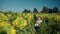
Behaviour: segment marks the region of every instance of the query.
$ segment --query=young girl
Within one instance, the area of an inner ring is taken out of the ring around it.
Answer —
[[[42,22],[42,21],[41,17],[37,17],[35,21],[35,29],[37,34],[38,30],[38,29],[40,25]]]

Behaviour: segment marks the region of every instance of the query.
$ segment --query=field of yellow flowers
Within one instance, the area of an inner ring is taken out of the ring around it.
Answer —
[[[60,14],[58,13],[23,13],[15,12],[17,13],[11,12],[13,13],[5,12],[1,12],[0,15],[0,34],[35,34],[36,30],[35,32],[34,26],[34,22],[33,24],[34,20],[32,19],[34,19],[34,15],[36,15],[37,18],[38,16],[44,18],[45,17],[50,18],[54,18],[54,20],[60,21]],[[29,23],[29,21],[30,21],[30,22]]]

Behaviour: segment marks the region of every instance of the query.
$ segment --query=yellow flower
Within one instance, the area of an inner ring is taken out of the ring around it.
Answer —
[[[16,34],[16,30],[12,28],[11,29],[11,34]]]
[[[3,23],[0,23],[0,27],[4,25]]]
[[[20,28],[22,29],[27,26],[27,20],[24,20],[24,23],[20,24]]]
[[[11,17],[11,14],[7,14],[8,17]]]
[[[16,20],[15,20],[11,23],[14,25],[18,25],[19,17],[17,17]]]
[[[11,26],[11,27],[7,33],[8,34],[16,34],[16,30]]]

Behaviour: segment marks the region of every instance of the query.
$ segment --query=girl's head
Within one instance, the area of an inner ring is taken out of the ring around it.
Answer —
[[[37,17],[36,20],[42,20],[42,18],[41,17]]]

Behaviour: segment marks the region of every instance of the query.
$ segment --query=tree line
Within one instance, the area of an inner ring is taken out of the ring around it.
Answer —
[[[54,7],[53,9],[51,8],[47,8],[49,7],[44,6],[42,10],[42,11],[39,12],[36,7],[35,9],[34,7],[34,10],[33,11],[25,9],[24,9],[23,13],[32,13],[30,12],[37,13],[60,13],[60,10],[59,12],[58,7]]]

